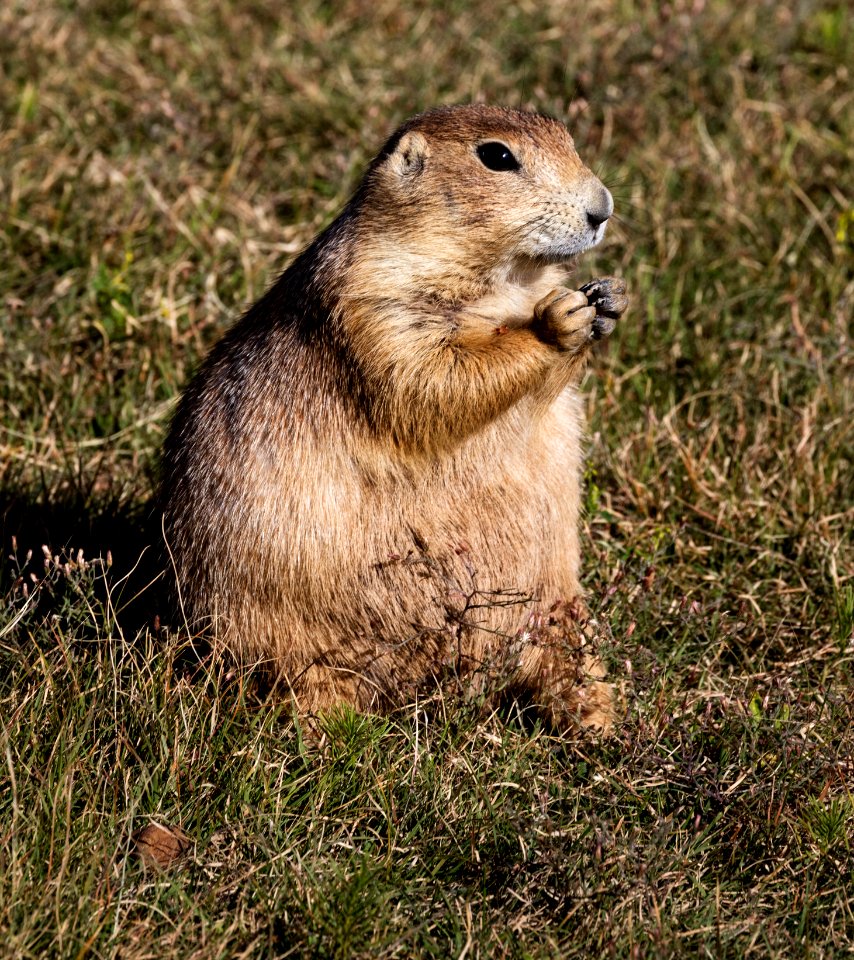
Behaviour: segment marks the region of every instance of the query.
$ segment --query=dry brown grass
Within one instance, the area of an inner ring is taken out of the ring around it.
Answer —
[[[0,940],[7,955],[188,956],[839,956],[852,949],[854,790],[852,366],[852,21],[844,2],[734,4],[718,0],[515,4],[329,3],[64,3],[39,0],[0,7],[0,492],[4,561],[0,652]],[[156,570],[135,563],[152,534],[146,520],[157,453],[174,399],[207,347],[344,201],[371,153],[402,118],[428,105],[477,99],[535,107],[568,119],[581,152],[616,193],[619,221],[579,273],[625,275],[635,301],[589,381],[591,447],[585,539],[588,586],[617,671],[628,674],[625,719],[614,742],[559,744],[512,717],[487,718],[451,694],[390,719],[332,717],[324,749],[306,747],[294,722],[210,665],[186,674],[177,641],[134,632],[158,610],[154,590],[120,610]],[[197,840],[194,855],[176,874],[150,875],[126,858],[133,832],[152,820],[180,825]],[[81,546],[87,557],[112,551],[112,569],[76,561]]]

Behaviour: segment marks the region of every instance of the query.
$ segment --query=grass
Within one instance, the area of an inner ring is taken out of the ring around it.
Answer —
[[[0,7],[0,510],[3,519],[0,624],[0,949],[4,956],[628,957],[833,957],[851,954],[854,940],[854,573],[852,313],[854,36],[847,4],[596,1],[571,8],[526,0],[499,10],[478,0],[445,4],[305,0],[295,11],[277,3],[13,3]],[[474,99],[535,107],[568,119],[582,155],[614,190],[619,217],[605,245],[580,263],[580,278],[613,272],[627,278],[634,303],[586,384],[591,424],[583,561],[592,607],[608,632],[612,674],[624,678],[625,716],[610,742],[557,740],[513,713],[491,716],[450,690],[385,719],[343,712],[328,719],[323,745],[305,739],[286,706],[266,701],[223,661],[194,662],[178,637],[154,625],[159,612],[150,507],[158,451],[175,398],[208,346],[345,200],[369,157],[399,120],[428,105]],[[150,871],[131,856],[133,832],[153,821],[181,826],[195,840],[190,856],[170,871]]]

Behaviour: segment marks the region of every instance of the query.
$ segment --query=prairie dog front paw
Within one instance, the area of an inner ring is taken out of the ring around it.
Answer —
[[[614,329],[616,322],[626,309],[629,302],[626,292],[626,283],[622,278],[612,277],[604,277],[590,281],[579,288],[579,292],[585,294],[589,305],[596,310],[596,318],[593,324],[593,339],[600,339],[610,334]]]
[[[593,336],[593,324],[596,318],[596,308],[590,305],[586,294],[581,291],[560,287],[551,291],[535,307],[532,329],[541,340],[554,346],[561,351],[573,353],[581,352]]]
[[[616,326],[616,322],[626,309],[630,300],[625,294],[626,284],[623,279],[615,277],[604,277],[590,281],[574,291],[564,287],[554,289],[537,304],[534,310],[533,330],[544,342],[549,343],[561,350],[575,354],[579,353],[593,340],[598,340],[608,336]]]

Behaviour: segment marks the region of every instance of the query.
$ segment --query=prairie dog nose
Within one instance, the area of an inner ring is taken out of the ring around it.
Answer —
[[[587,221],[594,230],[598,229],[601,224],[608,220],[613,213],[614,208],[612,195],[608,189],[600,185],[599,196],[594,200],[588,208],[587,213]]]

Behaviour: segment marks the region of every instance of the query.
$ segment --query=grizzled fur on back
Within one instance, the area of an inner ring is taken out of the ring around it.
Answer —
[[[365,710],[394,703],[450,666],[467,672],[498,660],[557,724],[607,727],[612,707],[597,659],[580,654],[578,517],[582,415],[576,387],[591,340],[609,331],[601,310],[616,318],[626,304],[620,287],[598,301],[562,287],[562,264],[602,238],[611,197],[579,160],[564,126],[540,115],[476,106],[436,110],[406,122],[383,147],[347,207],[215,347],[181,399],[163,454],[162,502],[164,529],[181,609],[191,627],[213,630],[244,662],[263,662],[288,684],[302,712],[313,713],[343,701]],[[477,151],[483,143],[506,145],[519,169],[490,169]],[[484,603],[508,590],[530,598],[524,603]]]

